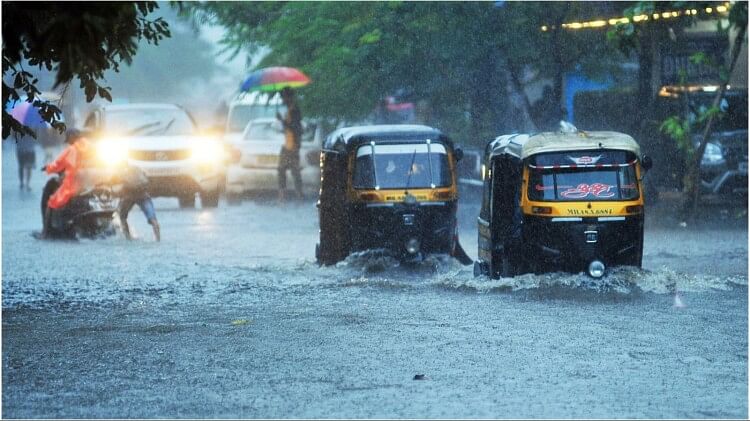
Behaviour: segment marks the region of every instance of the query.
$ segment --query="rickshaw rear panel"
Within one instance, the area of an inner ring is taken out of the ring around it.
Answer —
[[[483,168],[484,192],[478,227],[478,260],[475,273],[497,277],[529,272],[543,272],[553,270],[579,271],[588,269],[591,276],[602,276],[606,265],[641,265],[643,242],[643,192],[640,150],[634,140],[627,135],[613,132],[588,132],[501,136],[487,145]]]
[[[342,128],[327,137],[321,157],[321,190],[318,204],[321,230],[317,251],[318,261],[323,264],[333,264],[352,252],[373,249],[387,249],[400,258],[409,259],[431,253],[453,253],[457,243],[456,216],[457,208],[456,151],[451,141],[438,130],[426,126],[410,125],[383,125]]]

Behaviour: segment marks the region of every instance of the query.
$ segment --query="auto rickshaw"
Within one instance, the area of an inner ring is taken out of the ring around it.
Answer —
[[[459,245],[457,233],[457,191],[456,162],[461,159],[462,150],[454,146],[449,138],[434,128],[418,125],[373,125],[341,128],[330,134],[324,142],[320,157],[321,185],[318,203],[320,231],[320,240],[316,247],[316,259],[320,264],[331,265],[346,258],[352,252],[379,249],[384,249],[403,261],[414,261],[433,253],[450,254],[468,265],[472,262]]]
[[[644,212],[643,175],[651,166],[651,158],[641,156],[639,145],[628,135],[615,132],[585,132],[572,128],[565,132],[503,135],[488,143],[485,153],[482,175],[484,185],[482,206],[478,220],[478,260],[474,266],[474,276],[487,275],[493,278],[508,277],[529,272],[537,273],[558,270],[576,272],[584,270],[594,278],[603,276],[608,265],[642,266]]]

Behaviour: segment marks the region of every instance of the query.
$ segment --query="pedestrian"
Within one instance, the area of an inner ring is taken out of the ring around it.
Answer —
[[[20,186],[20,190],[30,191],[30,181],[32,169],[36,164],[36,142],[30,135],[25,135],[16,139],[16,153],[18,164],[18,173]]]
[[[152,227],[156,241],[160,242],[160,227],[157,219],[153,202],[148,192],[148,179],[145,173],[139,168],[135,166],[126,164],[122,177],[123,184],[118,211],[122,230],[125,236],[128,240],[132,239],[127,219],[129,212],[137,204],[145,216],[147,221]]]
[[[288,87],[281,90],[281,95],[282,101],[287,109],[286,115],[283,116],[277,112],[276,117],[282,123],[285,136],[285,142],[281,149],[280,154],[278,168],[279,196],[279,201],[282,202],[286,199],[286,171],[290,170],[294,181],[296,194],[297,198],[301,200],[304,198],[302,190],[302,182],[300,170],[300,158],[299,154],[301,143],[302,129],[303,131],[301,113],[295,99],[294,91]]]
[[[69,129],[66,133],[66,137],[65,141],[68,145],[53,162],[44,166],[43,169],[47,174],[60,173],[64,173],[64,177],[62,182],[58,189],[52,194],[48,200],[43,221],[43,230],[40,238],[47,238],[52,212],[58,212],[62,210],[79,191],[81,187],[81,182],[78,177],[78,172],[84,165],[85,161],[89,160],[93,152],[93,147],[88,140],[82,131],[75,129]]]

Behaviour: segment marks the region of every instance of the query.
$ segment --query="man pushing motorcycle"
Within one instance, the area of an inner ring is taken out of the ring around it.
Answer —
[[[77,174],[87,160],[91,160],[93,153],[93,146],[86,137],[84,133],[76,129],[68,129],[66,133],[65,141],[68,145],[53,162],[44,166],[43,170],[49,175],[56,173],[65,173],[62,183],[56,191],[49,197],[43,219],[43,229],[41,234],[41,238],[49,238],[49,229],[53,212],[61,212],[74,196],[79,192],[81,185],[79,178]]]

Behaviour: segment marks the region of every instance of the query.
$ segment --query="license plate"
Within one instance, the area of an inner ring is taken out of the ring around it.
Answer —
[[[181,174],[180,169],[176,168],[144,168],[144,171],[147,177],[166,176],[173,176]]]
[[[278,156],[274,155],[259,155],[261,156],[257,156],[256,160],[258,164],[263,165],[278,165]]]
[[[738,167],[738,171],[742,173],[747,174],[748,170],[748,163],[746,162],[741,162]]]

